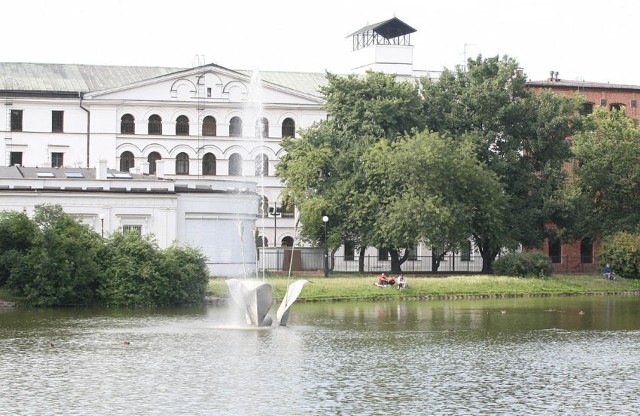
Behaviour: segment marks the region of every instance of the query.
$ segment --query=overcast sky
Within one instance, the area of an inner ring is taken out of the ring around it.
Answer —
[[[640,52],[638,46],[638,18],[640,14],[640,0],[610,0],[605,2],[592,0],[340,0],[247,0],[243,1],[225,0],[18,0],[2,2],[2,45],[0,49],[0,62],[22,62],[189,67],[201,63],[213,63],[233,69],[250,69],[346,73],[350,71],[351,41],[347,36],[366,25],[397,17],[418,31],[410,36],[414,49],[414,69],[429,70],[451,69],[464,62],[465,57],[509,55],[517,59],[531,80],[547,79],[551,70],[558,71],[561,79],[640,85]]]

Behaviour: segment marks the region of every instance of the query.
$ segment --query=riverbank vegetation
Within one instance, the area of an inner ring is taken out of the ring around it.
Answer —
[[[281,277],[270,277],[266,280],[272,284],[275,298],[280,302],[286,292],[287,285],[300,278],[306,279],[311,282],[305,285],[297,302],[360,300],[358,301],[393,299],[437,299],[462,298],[507,297],[546,296],[628,294],[640,294],[640,281],[625,279],[610,281],[599,275],[555,275],[543,278],[523,278],[488,275],[440,276],[408,276],[409,287],[400,291],[395,287],[374,287],[375,276],[355,276],[339,275],[326,278],[319,276],[295,276],[289,279]],[[228,299],[228,290],[224,278],[214,278],[209,281],[208,292],[210,297]]]
[[[63,211],[60,205],[43,205],[37,207],[33,218],[29,218],[26,213],[9,211],[0,213],[0,286],[2,299],[14,301],[24,306],[82,306],[97,305],[113,307],[170,306],[203,303],[209,278],[206,260],[200,251],[192,248],[174,246],[161,250],[151,236],[144,237],[134,232],[114,234],[104,238]]]

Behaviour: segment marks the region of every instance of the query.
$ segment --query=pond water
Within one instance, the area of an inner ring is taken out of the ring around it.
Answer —
[[[603,415],[637,414],[640,373],[640,297],[581,297],[440,301],[399,301],[385,302],[294,304],[287,327],[251,328],[240,323],[236,311],[224,306],[165,310],[0,310],[0,415],[115,415],[417,415],[511,415],[540,414]]]

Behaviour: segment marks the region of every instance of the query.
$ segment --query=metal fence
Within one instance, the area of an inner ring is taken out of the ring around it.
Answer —
[[[319,248],[297,248],[293,249],[285,247],[271,248],[260,248],[258,266],[259,271],[276,272],[323,272],[323,250]],[[437,256],[416,256],[404,262],[401,266],[401,270],[406,273],[428,274],[433,273],[482,273],[482,256],[477,255],[465,256],[458,254],[447,254],[438,262]],[[601,268],[597,257],[593,256],[589,257],[568,256],[552,257],[552,265],[554,273],[565,274],[590,273],[599,272]],[[333,255],[329,257],[329,269],[331,273],[360,273],[358,256],[349,257]],[[391,260],[384,260],[375,255],[365,255],[364,260],[364,266],[363,273],[379,273],[391,271]]]

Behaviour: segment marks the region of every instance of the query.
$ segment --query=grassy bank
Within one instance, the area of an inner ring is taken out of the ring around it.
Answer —
[[[640,294],[640,281],[621,279],[609,281],[599,275],[558,275],[543,279],[531,278],[521,278],[486,275],[434,277],[424,277],[408,276],[409,287],[401,292],[395,288],[382,288],[374,286],[375,277],[334,276],[327,278],[321,276],[284,278],[278,277],[268,277],[267,281],[272,284],[276,300],[282,299],[288,284],[300,278],[312,281],[304,287],[298,301],[360,300],[407,299],[430,299],[533,296],[571,295]],[[224,279],[216,278],[209,282],[209,294],[214,297],[228,298],[228,291]]]

